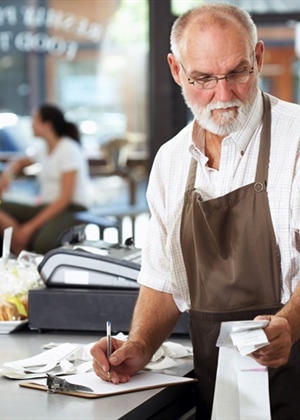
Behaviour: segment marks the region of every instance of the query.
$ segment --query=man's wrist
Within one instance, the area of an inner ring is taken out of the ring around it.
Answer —
[[[130,336],[129,335],[127,342],[132,344],[138,347],[139,347],[139,348],[144,355],[146,352],[146,350],[147,346],[145,341],[143,340],[135,340],[130,338]]]
[[[295,328],[294,329],[293,324],[289,318],[288,313],[288,312],[284,310],[284,308],[278,312],[275,316],[275,317],[284,319],[287,323],[292,344],[293,344],[299,340],[299,331],[297,331],[297,328]]]

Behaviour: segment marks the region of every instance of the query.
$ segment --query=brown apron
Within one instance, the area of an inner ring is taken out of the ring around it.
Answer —
[[[264,104],[263,125],[255,181],[219,198],[203,201],[194,188],[197,166],[197,162],[192,158],[186,188],[181,224],[181,242],[183,257],[186,269],[191,302],[190,317],[190,330],[194,351],[194,363],[195,375],[198,379],[197,408],[197,418],[205,420],[211,417],[218,353],[218,349],[215,345],[218,337],[221,322],[253,319],[256,315],[275,314],[281,308],[281,277],[280,252],[276,242],[268,203],[267,186],[269,159],[271,114],[269,97],[263,94]],[[300,419],[299,400],[300,402],[299,367],[300,348],[294,348],[287,366],[280,369],[269,369],[272,419],[289,420]]]

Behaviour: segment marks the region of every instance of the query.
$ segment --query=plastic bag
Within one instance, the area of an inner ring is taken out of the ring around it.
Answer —
[[[31,253],[26,251],[22,251],[17,259],[13,258],[5,259],[0,259],[0,321],[9,321],[26,319],[28,316],[28,289],[39,288],[42,283],[37,267],[39,262],[42,257],[40,255]]]

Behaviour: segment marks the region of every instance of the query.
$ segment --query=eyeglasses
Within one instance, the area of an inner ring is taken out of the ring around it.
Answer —
[[[229,73],[223,77],[211,76],[205,76],[195,79],[190,78],[187,74],[185,69],[181,61],[180,64],[184,72],[189,84],[193,85],[197,89],[206,89],[206,90],[214,88],[217,84],[219,80],[226,80],[229,84],[233,85],[240,84],[244,84],[248,82],[251,76],[254,71],[254,64],[250,70],[246,69],[239,71]],[[254,58],[254,53],[253,56]]]

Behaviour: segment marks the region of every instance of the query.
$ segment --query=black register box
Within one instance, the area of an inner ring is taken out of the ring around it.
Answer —
[[[29,291],[29,328],[33,330],[68,330],[104,332],[106,327],[106,321],[110,320],[112,324],[112,330],[116,333],[120,331],[126,333],[129,329],[134,306],[137,298],[138,290],[97,289],[71,288],[45,288],[41,289],[33,289]],[[181,317],[174,330],[174,334],[188,334],[189,328],[189,323],[188,314],[184,313]]]
[[[130,246],[118,244],[109,244],[102,241],[92,242],[84,241],[79,244],[63,246],[50,251],[44,256],[38,267],[41,277],[44,281],[45,287],[41,289],[33,289],[29,291],[28,310],[29,328],[36,330],[63,330],[94,331],[98,332],[105,331],[107,319],[111,321],[114,332],[128,332],[135,303],[138,295],[139,287],[137,280],[140,269],[141,250]],[[188,314],[183,313],[173,333],[188,334],[189,328]]]
[[[106,320],[111,320],[113,327],[120,331],[128,331],[130,320],[138,293],[129,290],[69,288],[46,288],[42,289],[33,289],[29,291],[29,305],[28,309],[29,317],[29,329],[43,330],[47,329],[62,330],[105,331]]]

